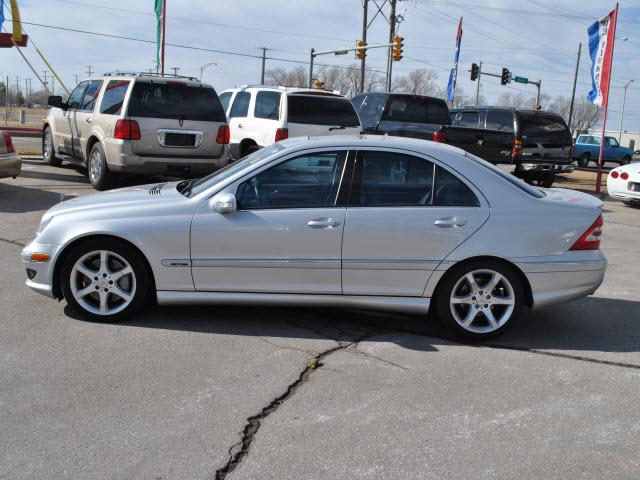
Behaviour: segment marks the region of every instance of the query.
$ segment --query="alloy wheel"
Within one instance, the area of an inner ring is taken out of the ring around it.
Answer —
[[[127,308],[132,302],[136,292],[136,279],[133,268],[121,255],[105,250],[97,250],[85,254],[76,261],[71,270],[70,287],[75,300],[86,310],[97,315],[113,315]]]
[[[51,158],[52,154],[52,150],[53,150],[51,133],[48,130],[45,135],[44,142],[44,146],[43,151],[45,160],[46,159]]]
[[[490,333],[496,331],[508,322],[515,309],[516,301],[513,287],[505,276],[493,270],[484,269],[468,272],[455,284],[450,297],[450,310],[455,321],[465,330],[472,333]]]
[[[103,174],[103,168],[104,168],[100,151],[96,148],[94,148],[89,159],[89,165],[88,167],[90,179],[93,184],[99,182]]]

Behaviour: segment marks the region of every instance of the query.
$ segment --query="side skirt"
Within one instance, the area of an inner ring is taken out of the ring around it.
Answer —
[[[430,299],[423,297],[393,297],[342,295],[327,295],[260,293],[243,293],[188,291],[157,291],[158,305],[263,305],[298,306],[311,306],[366,309],[401,312],[426,315],[429,309]]]

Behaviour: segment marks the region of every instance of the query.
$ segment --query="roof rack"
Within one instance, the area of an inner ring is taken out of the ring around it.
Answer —
[[[311,92],[312,91],[320,92],[329,93],[336,95],[341,95],[341,92],[337,90],[330,90],[313,88],[296,86],[274,85],[247,84],[245,85],[241,85],[238,89],[257,88],[268,88],[275,89],[283,91],[289,91],[294,90],[307,91]]]
[[[124,75],[129,76],[146,77],[150,77],[167,78],[165,77],[174,78],[179,78],[194,81],[201,82],[198,78],[194,77],[178,75],[170,74],[166,73],[162,76],[160,73],[152,72],[133,72],[116,70],[112,72],[107,72],[102,75],[107,76],[117,76]]]

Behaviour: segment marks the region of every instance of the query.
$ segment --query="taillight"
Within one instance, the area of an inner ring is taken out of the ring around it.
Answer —
[[[118,119],[115,125],[114,134],[114,138],[118,139],[127,140],[139,140],[141,137],[139,125],[136,120],[128,120]]]
[[[219,144],[229,144],[230,142],[230,130],[228,125],[221,125],[218,130],[216,139],[216,143]]]
[[[286,128],[279,128],[276,130],[275,137],[275,142],[276,142],[287,139],[288,137],[288,129]]]
[[[520,157],[522,152],[522,141],[518,139],[515,139],[512,146],[512,158]]]
[[[446,132],[444,131],[435,131],[433,135],[433,141],[436,142],[441,142],[441,143],[445,142]]]
[[[3,136],[5,144],[7,149],[7,153],[14,153],[15,151],[15,147],[13,143],[12,138],[5,132],[3,132]]]
[[[620,178],[623,180],[627,180],[629,178],[629,174],[627,172],[624,172],[620,173]]]
[[[619,173],[616,171],[612,171],[610,174],[611,177],[615,179],[617,179],[619,177]]]
[[[596,250],[600,248],[601,236],[602,235],[603,219],[602,215],[599,215],[595,222],[589,227],[570,249],[571,250]]]

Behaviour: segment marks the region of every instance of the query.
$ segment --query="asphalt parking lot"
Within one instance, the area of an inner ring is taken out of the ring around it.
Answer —
[[[118,324],[91,323],[75,318],[64,305],[33,293],[25,287],[19,252],[33,234],[43,211],[61,200],[93,192],[82,173],[72,167],[50,168],[35,159],[24,160],[22,177],[0,181],[0,478],[103,479],[287,479],[598,478],[634,479],[640,477],[640,278],[640,210],[606,200],[603,249],[610,262],[605,283],[593,297],[527,314],[511,332],[490,344],[468,345],[447,339],[437,320],[339,310],[220,307],[148,308],[131,321]]]

